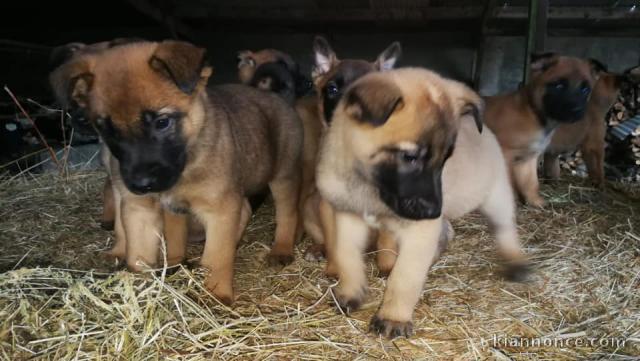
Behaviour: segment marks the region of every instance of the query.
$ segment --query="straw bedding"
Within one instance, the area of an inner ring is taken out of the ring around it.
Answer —
[[[274,229],[272,204],[266,204],[253,217],[236,259],[236,301],[232,309],[217,303],[201,285],[205,270],[195,267],[180,267],[174,274],[163,270],[136,275],[122,270],[100,253],[110,248],[112,233],[100,229],[98,222],[101,210],[100,193],[104,175],[98,172],[81,172],[62,177],[56,175],[26,176],[1,182],[0,191],[0,359],[104,360],[319,359],[428,359],[459,360],[482,359],[515,360],[633,359],[640,355],[640,193],[634,188],[617,185],[603,193],[593,189],[580,179],[565,179],[541,190],[550,204],[543,210],[521,207],[518,218],[522,241],[535,266],[528,283],[512,283],[501,280],[499,264],[486,223],[476,213],[454,223],[456,238],[431,271],[414,318],[414,338],[386,341],[365,332],[381,298],[386,280],[377,277],[375,267],[369,261],[370,291],[364,307],[347,318],[333,308],[331,287],[336,282],[323,276],[323,264],[303,260],[302,252],[310,241],[300,243],[295,263],[283,268],[268,268],[265,259]],[[594,344],[568,345],[549,344],[515,345],[503,337],[561,341],[599,339]],[[190,260],[195,264],[203,245],[199,243],[189,245]]]

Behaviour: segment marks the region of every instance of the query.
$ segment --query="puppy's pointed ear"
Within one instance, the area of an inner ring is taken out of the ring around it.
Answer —
[[[55,97],[58,102],[64,107],[68,107],[72,105],[84,108],[88,106],[89,94],[93,85],[94,76],[92,72],[91,61],[88,59],[68,62],[59,67],[50,74],[49,81]]]
[[[557,54],[552,52],[546,52],[544,53],[532,53],[530,56],[530,68],[532,72],[544,72],[552,66],[556,64],[557,60]]]
[[[316,36],[313,42],[313,47],[315,63],[313,74],[314,78],[326,73],[336,64],[338,60],[336,55],[326,39],[321,36]]]
[[[369,124],[375,127],[383,125],[391,116],[395,111],[401,109],[404,105],[401,90],[394,84],[388,80],[379,77],[374,76],[367,76],[358,81],[349,89],[345,95],[345,111],[348,116],[359,121],[359,122]]]
[[[166,78],[171,81],[183,92],[191,96],[198,87],[203,88],[212,72],[211,67],[206,64],[205,54],[207,50],[195,46],[187,42],[175,41],[164,41],[159,43],[149,62],[150,67]]]
[[[375,63],[376,68],[381,71],[385,71],[393,69],[401,56],[402,52],[400,43],[396,41],[383,51],[378,57]]]

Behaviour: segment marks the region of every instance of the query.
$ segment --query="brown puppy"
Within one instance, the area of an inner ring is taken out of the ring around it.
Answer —
[[[90,54],[96,54],[113,47],[143,41],[142,39],[134,38],[117,38],[115,39],[91,44],[87,44],[76,42],[59,46],[53,49],[50,56],[50,62],[54,70],[64,64],[79,56]],[[110,230],[114,229],[116,208],[115,198],[110,176],[106,180],[103,189],[103,211],[101,224],[104,229]],[[74,130],[81,132],[93,133],[95,131],[84,115],[82,110],[75,106],[71,99],[67,99],[67,95],[62,92],[55,91],[60,95],[58,100],[67,110],[71,114]],[[104,155],[107,151],[106,146],[102,148],[103,160],[103,164],[107,166]],[[54,89],[58,89],[67,84],[51,84]]]
[[[598,80],[595,85],[588,103],[586,113],[582,120],[571,124],[562,124],[557,127],[544,154],[544,176],[550,179],[558,179],[560,175],[559,155],[563,153],[569,153],[579,149],[586,164],[589,176],[596,187],[603,187],[605,181],[604,168],[606,124],[604,118],[617,99],[621,89],[634,81],[632,74],[624,75],[609,73],[603,68]]]
[[[284,101],[275,95],[240,85],[231,85],[205,88],[212,70],[205,62],[205,51],[188,43],[173,41],[158,43],[139,43],[113,48],[97,55],[84,56],[66,65],[70,96],[80,107],[84,108],[118,163],[119,176],[126,187],[122,195],[122,217],[127,237],[127,263],[135,270],[140,260],[152,265],[156,263],[158,251],[158,235],[162,229],[161,206],[180,213],[190,211],[205,224],[207,238],[201,263],[210,270],[204,284],[221,301],[229,305],[233,300],[233,264],[236,246],[248,221],[251,211],[246,197],[269,186],[275,202],[277,227],[270,259],[282,263],[291,262],[298,218],[297,207],[300,178],[300,156],[302,148],[302,129],[297,115]],[[186,217],[175,215],[185,221]]]
[[[315,37],[313,45],[315,64],[313,79],[317,95],[315,99],[303,99],[296,104],[298,112],[305,123],[305,140],[305,157],[303,190],[301,198],[305,231],[312,237],[315,243],[307,252],[307,259],[317,259],[326,256],[327,260],[326,273],[330,276],[337,276],[334,259],[332,253],[335,223],[333,210],[330,204],[324,201],[315,187],[315,175],[320,138],[328,126],[336,105],[349,85],[369,72],[386,71],[392,69],[401,55],[401,48],[399,43],[395,42],[382,52],[374,62],[352,59],[346,59],[340,60],[328,43],[323,37]],[[390,273],[395,258],[394,243],[383,231],[378,239],[377,252],[378,266],[381,274],[386,275]]]
[[[555,129],[559,125],[578,121],[584,117],[590,95],[598,76],[597,64],[592,61],[549,53],[531,56],[531,81],[516,91],[501,95],[486,98],[485,121],[487,125],[495,134],[499,141],[510,169],[511,177],[515,191],[527,202],[536,206],[543,206],[544,201],[539,194],[539,186],[537,174],[538,157],[548,145]]]
[[[73,128],[80,132],[95,132],[95,129],[89,120],[85,110],[74,102],[67,93],[69,86],[69,73],[70,67],[62,68],[61,65],[83,56],[90,55],[97,55],[104,51],[114,47],[144,41],[136,38],[121,38],[93,44],[72,43],[56,48],[52,53],[52,62],[59,64],[50,77],[51,85],[59,101],[72,116]],[[115,245],[105,254],[120,261],[126,260],[127,242],[121,215],[122,197],[122,191],[125,187],[119,174],[119,168],[117,159],[113,158],[107,146],[102,140],[101,155],[103,165],[108,174],[103,189],[103,204],[102,227],[106,229],[113,229],[115,234]],[[184,220],[166,211],[161,211],[164,222],[163,233],[166,243],[166,257],[167,265],[171,266],[181,263],[185,257],[185,247],[188,235],[184,233]],[[204,239],[202,226],[191,217],[188,236],[198,239]]]
[[[500,146],[492,132],[482,127],[482,99],[463,83],[445,79],[430,71],[416,68],[405,68],[367,75],[355,82],[346,92],[333,112],[332,121],[321,147],[317,176],[320,193],[335,208],[337,237],[335,253],[339,276],[336,293],[339,306],[348,311],[358,307],[363,301],[367,286],[363,254],[371,228],[386,229],[399,244],[399,257],[389,277],[383,301],[370,326],[374,332],[390,337],[411,335],[413,309],[419,300],[428,269],[437,256],[442,232],[443,218],[454,219],[477,209],[487,217],[501,253],[512,266],[523,267],[525,261],[518,239],[515,223],[515,204]]]

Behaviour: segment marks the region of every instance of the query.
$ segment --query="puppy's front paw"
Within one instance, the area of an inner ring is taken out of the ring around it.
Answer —
[[[544,199],[540,196],[538,195],[534,195],[536,196],[531,196],[527,199],[527,203],[532,206],[539,208],[544,208],[544,207],[546,203]]]
[[[209,290],[218,301],[227,306],[231,306],[233,302],[234,298],[233,289],[231,285],[228,285],[212,276],[208,276],[205,280],[204,284],[207,290]]]
[[[529,264],[525,262],[518,262],[516,263],[507,263],[504,270],[503,274],[505,279],[509,281],[516,282],[526,282],[528,279],[531,272],[531,268]]]
[[[335,293],[335,297],[337,302],[337,306],[341,311],[347,315],[359,309],[363,303],[366,293],[366,288],[362,287],[361,290],[355,292],[351,295],[346,294],[338,288]]]
[[[413,333],[413,325],[411,321],[396,321],[383,318],[376,314],[372,319],[370,323],[369,331],[374,333],[385,337],[391,339],[403,336],[409,338]]]
[[[294,258],[293,254],[281,253],[283,254],[279,253],[272,251],[271,251],[267,257],[268,264],[271,266],[284,266],[292,263],[294,259]]]
[[[323,244],[318,244],[314,243],[306,249],[305,254],[305,259],[309,261],[320,261],[324,259],[325,259],[325,248]]]

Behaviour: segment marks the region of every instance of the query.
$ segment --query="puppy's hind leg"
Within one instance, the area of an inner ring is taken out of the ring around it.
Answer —
[[[113,230],[115,223],[115,204],[113,187],[111,181],[110,177],[108,177],[105,182],[103,189],[103,211],[101,223],[101,227],[106,230]]]
[[[396,261],[397,255],[397,244],[393,234],[385,230],[381,230],[378,234],[376,242],[376,261],[380,275],[384,277],[390,274]]]
[[[560,177],[560,165],[559,158],[558,154],[552,153],[544,153],[544,160],[543,165],[544,173],[544,177],[550,180],[558,180]]]
[[[276,213],[276,226],[275,239],[269,257],[269,263],[286,265],[292,262],[294,258],[294,247],[298,226],[299,216],[298,212],[299,182],[299,177],[277,179],[271,182],[269,186],[271,190],[274,201]]]
[[[507,269],[505,275],[508,279],[516,281],[524,281],[528,272],[528,263],[520,244],[515,221],[515,216],[516,208],[512,190],[506,176],[497,178],[500,180],[496,182],[492,191],[480,208],[481,213],[488,218],[489,224],[492,230],[500,254],[506,262]]]

